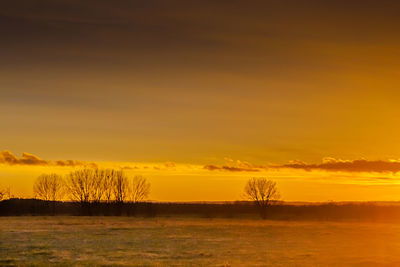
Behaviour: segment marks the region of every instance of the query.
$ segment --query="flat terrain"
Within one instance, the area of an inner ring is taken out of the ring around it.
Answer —
[[[0,217],[0,266],[19,266],[74,265],[83,266],[189,266],[302,266],[306,265],[319,266],[400,266],[400,225],[384,223],[326,222],[275,222],[258,220],[185,218],[83,217],[59,217]]]

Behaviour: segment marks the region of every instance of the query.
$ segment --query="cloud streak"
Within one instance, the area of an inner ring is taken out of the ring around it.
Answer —
[[[266,171],[270,169],[292,169],[308,171],[315,171],[340,172],[360,173],[364,172],[369,173],[395,173],[400,172],[400,160],[367,160],[363,159],[351,160],[346,160],[331,158],[323,158],[322,163],[314,164],[310,164],[300,161],[291,161],[287,164],[279,165],[255,165],[247,162],[235,161],[226,158],[227,163],[221,166],[215,165],[205,165],[203,169],[211,171],[243,172],[255,172]]]
[[[259,172],[260,170],[261,169],[253,168],[248,168],[229,166],[225,165],[221,166],[213,165],[205,165],[203,168],[207,170],[213,171],[216,170],[226,171],[233,172]]]
[[[224,158],[227,163],[221,166],[214,165],[210,164],[211,165],[206,165],[202,168],[211,171],[220,170],[218,171],[238,172],[258,172],[265,168],[264,166],[257,165],[251,164],[251,163],[238,160],[234,160],[229,158]]]
[[[363,159],[353,160],[347,160],[331,158],[323,158],[322,163],[314,164],[309,164],[298,160],[289,162],[288,164],[278,165],[272,165],[268,164],[262,165],[258,165],[243,161],[225,158],[226,163],[221,165],[209,164],[202,166],[203,170],[213,171],[236,172],[256,172],[267,171],[273,169],[291,169],[309,171],[345,172],[354,173],[396,173],[400,172],[400,160],[367,160]],[[21,154],[21,157],[17,157],[11,152],[7,150],[0,151],[0,164],[4,164],[12,166],[17,165],[40,166],[80,167],[78,166],[97,168],[98,164],[94,162],[90,162],[74,160],[45,160],[33,154],[25,152]],[[138,166],[123,166],[122,168],[127,170],[150,169],[158,171],[171,171],[176,170],[177,166],[175,162],[167,162],[163,164]]]
[[[275,168],[281,168],[300,169],[308,171],[317,170],[332,171],[355,172],[359,172],[396,173],[400,171],[400,161],[390,160],[386,161],[380,160],[366,160],[362,159],[356,160],[343,160],[331,158],[325,158],[322,163],[318,164],[308,164],[303,162],[297,161],[287,164],[279,166],[275,166]]]
[[[73,160],[60,160],[54,161],[48,160],[44,160],[35,155],[26,152],[22,153],[21,157],[19,158],[9,151],[5,150],[0,152],[0,164],[15,165],[20,165],[43,166],[59,166],[63,167],[86,166],[97,167],[97,164],[93,162],[88,162]]]

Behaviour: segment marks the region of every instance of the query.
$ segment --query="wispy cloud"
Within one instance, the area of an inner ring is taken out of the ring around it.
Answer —
[[[178,165],[177,163],[170,161],[163,163],[149,163],[127,162],[97,162],[74,160],[45,160],[33,154],[25,152],[19,157],[15,155],[11,152],[7,150],[2,150],[4,151],[0,151],[0,164],[4,164],[12,166],[22,165],[35,166],[43,166],[76,167],[87,167],[96,168],[100,166],[105,166],[113,168],[120,168],[124,170],[152,171],[176,171],[181,169],[183,165]]]
[[[245,172],[255,172],[266,171],[272,169],[293,169],[309,171],[320,170],[318,171],[337,172],[356,172],[395,173],[400,172],[400,160],[367,160],[363,159],[351,160],[347,160],[331,158],[324,158],[321,163],[313,164],[309,164],[305,162],[297,160],[291,161],[287,164],[277,165],[268,164],[260,165],[253,164],[237,160],[225,159],[227,164],[219,165],[206,165],[202,168],[211,171]]]
[[[40,158],[32,154],[24,152],[21,157],[22,158],[18,158],[13,154],[9,151],[5,150],[1,152],[0,153],[0,163],[3,163],[11,165],[48,165],[49,163],[48,161],[40,159]]]
[[[44,160],[37,156],[26,152],[22,153],[21,157],[19,158],[9,151],[5,150],[0,152],[0,163],[4,164],[13,165],[25,165],[48,166],[86,166],[97,167],[97,164],[93,162],[88,162],[73,160],[60,160],[54,161],[48,160]]]
[[[224,165],[220,166],[212,165],[206,165],[205,164],[204,169],[212,171],[216,170],[220,170],[234,172],[257,172],[261,170],[254,168],[245,168],[229,166]]]
[[[355,172],[376,172],[381,173],[385,172],[396,173],[400,171],[400,161],[396,160],[367,160],[363,159],[353,160],[346,160],[331,158],[324,158],[321,164],[308,164],[304,162],[298,161],[294,161],[287,164],[282,165],[278,166],[272,166],[275,168],[283,168],[300,169],[308,171],[317,170],[332,171]]]
[[[238,160],[234,160],[229,158],[225,158],[226,164],[225,164],[221,166],[213,165],[205,165],[203,168],[207,170],[214,171],[216,170],[234,172],[258,172],[266,167],[258,165],[256,165],[252,164],[248,162]]]
[[[194,169],[201,169],[211,171],[240,172],[258,172],[267,171],[273,169],[277,170],[282,169],[291,169],[309,171],[344,172],[355,173],[353,172],[380,173],[395,173],[400,172],[400,160],[369,160],[363,159],[351,160],[347,160],[331,158],[324,158],[321,163],[310,164],[299,160],[291,161],[289,163],[280,165],[264,164],[266,165],[253,164],[245,161],[235,160],[229,158],[225,158],[225,163],[220,165],[212,164],[208,164],[203,166],[195,165],[190,166],[198,166]],[[0,152],[0,164],[15,165],[46,166],[75,167],[97,167],[99,163],[75,160],[45,160],[33,154],[25,152],[18,157],[8,150],[4,150]],[[173,162],[166,162],[164,163],[112,163],[117,167],[128,170],[142,170],[165,171],[175,171],[183,167]]]

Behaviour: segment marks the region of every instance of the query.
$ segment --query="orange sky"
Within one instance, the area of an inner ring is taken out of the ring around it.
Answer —
[[[284,201],[396,201],[400,187],[399,178],[400,160],[382,161],[356,160],[354,161],[326,158],[319,164],[310,164],[299,161],[293,161],[283,165],[271,164],[259,165],[247,162],[225,158],[224,163],[220,165],[208,164],[204,165],[198,164],[167,162],[152,163],[148,162],[100,162],[69,160],[45,160],[26,152],[20,158],[8,151],[1,151],[0,156],[0,167],[1,187],[5,188],[9,187],[14,196],[27,197],[33,197],[32,186],[35,178],[44,173],[57,173],[63,176],[74,170],[89,167],[110,168],[123,169],[130,176],[141,175],[147,178],[151,184],[151,190],[150,199],[157,201],[206,201],[244,200],[243,189],[246,181],[251,177],[267,177],[276,181]]]
[[[45,160],[76,160],[116,166],[136,164],[153,168],[129,170],[130,174],[141,173],[152,182],[151,198],[157,200],[240,200],[245,180],[252,176],[267,176],[276,180],[285,200],[323,201],[328,200],[397,200],[400,193],[397,183],[397,165],[383,165],[378,162],[393,162],[400,158],[399,91],[400,58],[399,48],[400,4],[396,1],[220,1],[146,1],[140,2],[112,1],[81,1],[19,0],[5,4],[0,11],[0,151],[9,151],[21,159],[22,152],[31,153]],[[32,181],[39,173],[54,171],[67,174],[71,166],[13,164],[0,161],[0,185],[9,186],[18,194],[31,195]],[[281,167],[296,159],[310,165],[320,165],[324,158],[349,161],[363,159],[368,162],[365,168],[357,169],[347,166],[343,169]],[[256,172],[247,170],[205,169],[205,165],[244,167],[237,161],[255,166],[265,166]],[[176,169],[155,170],[154,166],[164,166],[166,162],[175,162]]]

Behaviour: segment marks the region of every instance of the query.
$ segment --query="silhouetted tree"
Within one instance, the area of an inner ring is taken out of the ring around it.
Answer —
[[[108,207],[102,201],[110,203],[113,201],[117,204],[115,207],[116,214],[121,214],[123,211],[125,201],[131,200],[136,203],[145,199],[149,195],[150,185],[146,179],[140,176],[134,177],[131,181],[122,170],[108,169],[81,169],[83,170],[72,171],[67,177],[67,187],[71,200],[81,202],[82,211],[87,214],[91,214],[94,212],[103,212],[100,207]]]
[[[37,177],[37,178],[34,184],[33,189],[35,196],[39,198],[40,199],[48,201],[54,201],[61,200],[65,194],[65,184],[63,179],[60,175],[54,174],[42,174],[41,176]]]
[[[92,200],[92,196],[94,191],[93,189],[96,185],[93,178],[93,169],[81,169],[83,170],[72,171],[67,177],[67,182],[69,194],[71,199],[83,203],[88,203]]]
[[[3,201],[5,199],[10,199],[15,197],[13,196],[15,195],[11,194],[11,190],[9,186],[7,189],[2,189],[2,195],[3,193],[2,197]]]
[[[103,169],[94,169],[91,175],[92,182],[92,186],[90,194],[91,198],[90,201],[98,203],[102,200],[105,193],[105,188],[103,185],[105,178],[105,170]]]
[[[148,196],[150,192],[150,183],[144,177],[140,176],[135,176],[132,181],[131,188],[131,200],[135,203],[145,200]]]
[[[114,195],[114,191],[113,188],[114,182],[115,170],[111,169],[107,169],[105,170],[104,171],[104,175],[102,185],[103,195],[103,199],[108,202],[108,203],[112,201]]]
[[[113,191],[116,203],[122,203],[126,200],[129,195],[130,186],[129,185],[129,181],[127,177],[123,171],[122,170],[118,170],[113,172]]]
[[[270,205],[271,201],[278,200],[280,196],[278,189],[275,182],[271,180],[267,180],[266,178],[262,177],[254,177],[249,179],[245,187],[244,191],[247,198],[255,202],[255,204],[259,207],[260,213],[262,218],[266,218],[267,210],[268,206]]]
[[[5,199],[6,195],[6,190],[1,188],[0,189],[0,201],[4,199]]]

